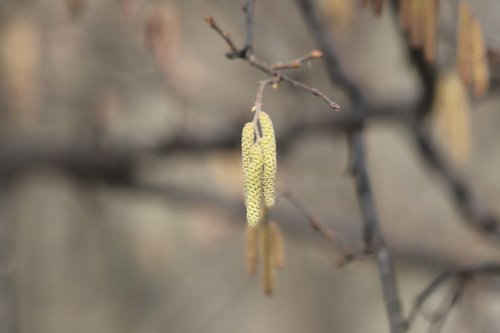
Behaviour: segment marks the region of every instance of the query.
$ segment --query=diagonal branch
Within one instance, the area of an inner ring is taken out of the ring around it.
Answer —
[[[472,227],[487,236],[493,236],[498,242],[500,239],[500,226],[498,218],[495,214],[482,205],[475,197],[471,188],[464,180],[460,178],[452,167],[444,158],[438,149],[435,143],[424,127],[421,125],[414,129],[415,141],[420,154],[428,166],[438,173],[441,178],[445,183],[458,210],[469,224]]]
[[[337,267],[342,267],[352,262],[360,260],[368,259],[372,259],[373,255],[369,254],[356,252],[348,251],[342,246],[337,241],[334,230],[328,230],[323,227],[305,208],[292,194],[288,192],[282,193],[282,197],[288,200],[289,203],[303,215],[309,225],[312,229],[320,234],[324,239],[328,241],[328,244],[332,245],[336,251],[340,254],[340,258],[337,263]]]

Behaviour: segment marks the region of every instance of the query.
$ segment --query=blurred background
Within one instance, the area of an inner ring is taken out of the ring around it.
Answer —
[[[274,296],[263,296],[260,275],[248,276],[245,269],[245,208],[239,146],[241,125],[250,119],[258,81],[267,77],[242,61],[229,61],[224,57],[227,47],[202,19],[210,13],[239,45],[244,40],[243,0],[1,0],[0,5],[0,277],[0,332],[52,333],[175,332],[388,332],[388,326],[375,262],[366,259],[337,269],[338,253],[332,245],[308,226],[305,215],[281,196],[270,213],[285,234],[286,266],[276,274]],[[448,268],[500,261],[499,246],[467,227],[439,178],[425,166],[405,128],[379,122],[366,128],[368,164],[383,235],[395,256],[402,301],[407,312],[414,298],[436,274]],[[352,180],[346,173],[348,154],[345,136],[322,125],[333,116],[320,99],[283,83],[278,89],[265,91],[264,107],[274,121],[278,139],[277,193],[290,192],[309,214],[329,230],[334,230],[338,243],[354,252],[362,249],[361,218]],[[322,0],[321,5],[330,21],[341,65],[374,107],[389,104],[412,105],[422,89],[393,14],[388,8],[379,18],[356,1]],[[484,97],[471,100],[470,124],[472,133],[470,158],[459,164],[461,174],[468,180],[481,201],[500,214],[500,96],[497,83]],[[256,1],[254,54],[267,63],[291,60],[317,48],[294,1]],[[500,283],[498,278],[484,277],[472,279],[445,326],[444,332],[500,332]],[[443,72],[453,66],[457,0],[441,0],[437,67]],[[490,50],[500,50],[500,3],[496,0],[469,0],[471,8],[483,27],[485,42]],[[341,90],[330,85],[321,60],[315,60],[290,73],[295,78],[319,88],[346,109],[350,107]],[[447,289],[445,285],[423,310],[432,313]],[[420,317],[411,332],[427,332],[428,323]],[[491,59],[491,81],[498,80],[498,60]],[[306,123],[308,130],[295,133],[292,129]]]

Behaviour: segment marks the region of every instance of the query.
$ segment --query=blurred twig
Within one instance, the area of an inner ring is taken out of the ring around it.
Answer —
[[[467,282],[472,278],[483,275],[500,275],[500,265],[497,263],[487,263],[479,265],[463,268],[447,270],[441,273],[426,286],[417,296],[414,301],[405,325],[409,330],[415,321],[418,314],[426,302],[438,289],[441,286],[450,279],[458,279],[458,284],[456,288],[453,288],[453,296],[447,301],[445,300],[442,307],[436,317],[431,320],[431,329],[438,330],[445,320],[447,315],[456,304],[462,294]]]
[[[326,230],[305,208],[292,194],[288,192],[282,193],[282,197],[288,200],[292,206],[300,212],[304,216],[308,223],[311,228],[316,231],[326,239],[335,249],[339,253],[341,257],[337,264],[338,267],[341,267],[354,261],[366,259],[372,259],[373,255],[365,253],[359,253],[349,252],[344,249],[337,241],[334,230]]]
[[[318,232],[327,239],[332,241],[335,240],[335,233],[329,230],[324,229],[321,225],[316,219],[312,217],[298,200],[296,200],[294,196],[287,192],[282,194],[283,199],[284,197],[305,217],[308,223],[312,229]]]
[[[453,286],[452,288],[442,301],[439,307],[436,312],[431,319],[431,324],[429,328],[429,333],[437,333],[441,332],[448,317],[452,310],[459,301],[463,293],[463,286],[464,282],[460,281],[457,286]]]

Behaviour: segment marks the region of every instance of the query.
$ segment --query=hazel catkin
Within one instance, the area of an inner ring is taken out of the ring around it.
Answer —
[[[255,226],[259,224],[261,213],[262,189],[263,159],[263,155],[262,150],[259,144],[254,144],[250,150],[247,170],[245,173],[245,194],[247,223],[251,226]]]
[[[245,174],[248,172],[250,153],[252,147],[254,143],[254,127],[253,123],[249,122],[244,125],[242,132],[241,146],[242,152],[242,165],[244,173]]]
[[[259,142],[262,148],[264,161],[263,176],[262,183],[264,200],[266,207],[272,207],[275,202],[275,183],[277,167],[276,148],[276,140],[273,125],[271,119],[267,113],[261,112],[259,115],[259,119],[263,137]]]

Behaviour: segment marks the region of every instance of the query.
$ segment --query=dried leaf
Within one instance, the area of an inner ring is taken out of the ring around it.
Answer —
[[[472,77],[474,92],[475,96],[483,96],[486,92],[488,88],[489,82],[488,67],[484,42],[482,31],[478,21],[475,19],[470,22],[470,51],[471,57]]]
[[[9,19],[6,23],[0,42],[0,64],[3,77],[3,82],[8,98],[6,102],[15,119],[24,126],[31,126],[38,110],[40,89],[39,83],[40,59],[40,40],[39,29],[33,20],[20,14]]]
[[[331,19],[332,24],[341,29],[346,29],[351,25],[353,17],[353,0],[321,0],[319,4],[328,17]]]
[[[410,42],[413,47],[421,47],[423,44],[423,40],[424,36],[423,35],[424,31],[423,26],[423,14],[422,10],[423,10],[422,0],[412,0],[410,6]]]
[[[179,28],[178,15],[174,7],[165,5],[156,5],[151,8],[146,20],[144,33],[146,42],[148,46],[153,54],[155,60],[166,74],[170,73],[173,69],[178,50],[179,38]]]
[[[470,26],[470,22],[472,18],[470,9],[468,5],[463,1],[459,3],[458,10],[458,14],[457,43],[457,59],[459,71],[461,77],[467,87],[470,88],[472,84],[471,75],[470,48],[469,30]]]
[[[75,19],[79,17],[83,12],[85,10],[86,4],[86,0],[66,0],[66,7],[71,18]]]
[[[437,81],[436,90],[436,99],[434,107],[434,112],[436,116],[437,129],[444,142],[444,145],[449,149],[451,157],[458,162],[462,162],[469,156],[471,139],[470,128],[470,109],[466,90],[457,72],[453,72],[442,74]]]
[[[382,14],[383,10],[383,0],[372,0],[372,5],[374,13],[378,16],[380,16]]]
[[[400,3],[400,9],[399,16],[400,24],[403,28],[404,30],[408,30],[410,26],[410,8],[412,0],[401,0]]]

